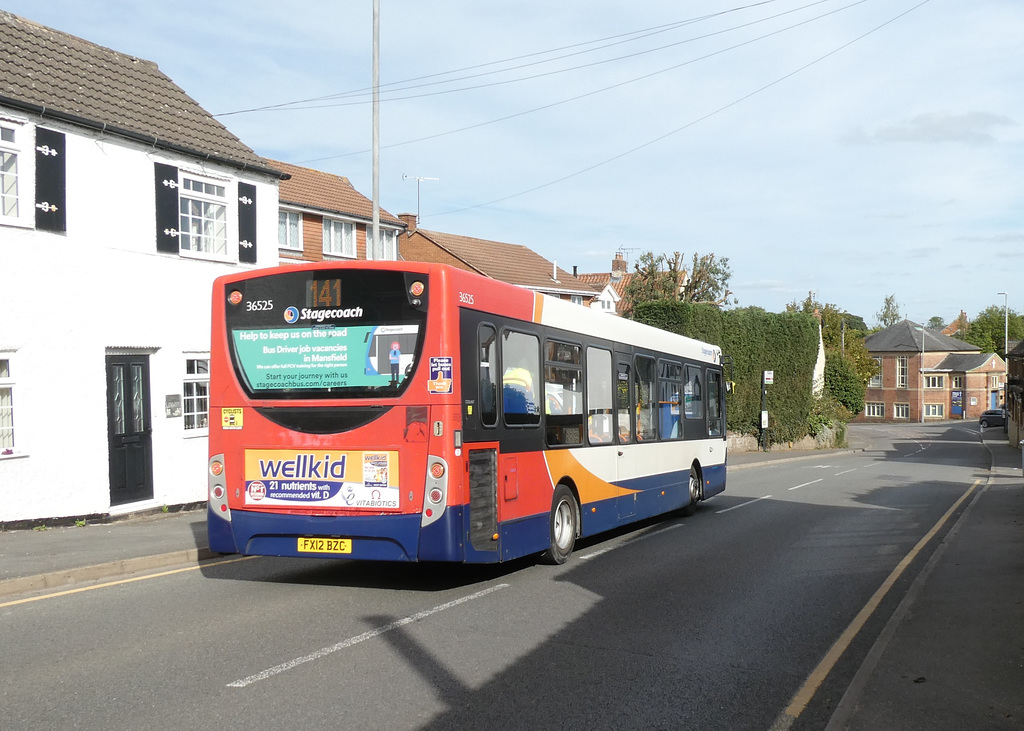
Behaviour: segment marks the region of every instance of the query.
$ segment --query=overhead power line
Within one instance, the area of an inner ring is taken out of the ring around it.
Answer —
[[[461,68],[379,85],[379,90],[384,91],[397,86],[396,92],[506,72],[596,51],[631,42],[706,20],[776,2],[778,0],[763,0],[751,4],[671,23],[547,50]],[[358,89],[288,102],[215,114],[215,118],[254,112],[300,110],[330,106],[343,106],[347,104],[308,106],[298,106],[335,99],[372,94],[371,86]],[[584,51],[579,51],[543,60],[465,77],[410,86],[405,85],[449,75],[561,52],[598,43],[606,43]],[[368,103],[364,101],[349,103],[354,105]],[[660,47],[666,48],[676,44]]]
[[[932,0],[923,0],[917,4],[862,34],[765,85],[681,126],[637,146],[584,168],[534,187],[483,203],[433,214],[431,216],[444,216],[485,207],[499,203],[553,186],[601,167],[640,151],[721,113],[773,87],[849,47],[925,5]]]

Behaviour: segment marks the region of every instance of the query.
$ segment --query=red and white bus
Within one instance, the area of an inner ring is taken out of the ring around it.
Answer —
[[[216,279],[213,294],[208,532],[211,549],[224,553],[410,561],[498,562],[537,553],[556,563],[565,562],[577,539],[670,511],[693,512],[698,502],[724,490],[726,473],[725,399],[721,348],[443,265],[409,262],[324,263],[243,272]]]

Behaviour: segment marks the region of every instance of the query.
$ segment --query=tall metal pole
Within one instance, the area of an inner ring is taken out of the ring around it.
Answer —
[[[379,176],[379,30],[380,0],[373,0],[372,83],[372,240],[372,259],[377,260],[383,258],[383,249],[380,233]]]
[[[1008,320],[1007,297],[1007,293],[1001,291],[999,294],[1004,295],[1004,353],[1003,357],[1004,361],[1003,403],[1005,407],[1006,401],[1006,390],[1008,379],[1008,353],[1009,349],[1008,344]]]

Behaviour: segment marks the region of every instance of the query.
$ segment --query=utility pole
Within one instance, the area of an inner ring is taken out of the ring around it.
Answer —
[[[372,250],[372,256],[367,257],[375,260],[383,258],[383,248],[380,236],[379,172],[379,42],[379,30],[380,0],[373,0],[372,45]]]

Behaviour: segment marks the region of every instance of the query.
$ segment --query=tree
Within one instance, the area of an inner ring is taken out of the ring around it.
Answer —
[[[677,251],[670,257],[664,254],[657,255],[649,251],[640,256],[634,266],[634,271],[624,291],[624,313],[631,317],[635,306],[641,303],[668,300],[712,304],[718,306],[727,304],[732,292],[727,288],[731,273],[727,257],[718,258],[715,254],[699,255],[695,253],[689,271],[684,268],[684,256]]]
[[[1008,331],[1009,340],[1019,340],[1024,338],[1024,317],[1012,310],[1007,310],[1004,317],[1004,310],[1002,306],[996,305],[991,305],[975,317],[973,321],[968,325],[965,332],[961,331],[956,337],[977,346],[984,352],[995,352],[1005,357],[1004,331]]]
[[[820,302],[811,291],[807,296],[802,302],[793,301],[786,306],[787,312],[802,312],[808,314],[818,313],[821,317],[822,341],[827,353],[835,352],[847,357],[864,385],[876,371],[876,364],[864,344],[867,328],[862,318],[847,312],[834,304]]]
[[[903,317],[901,313],[899,304],[896,300],[894,293],[885,298],[882,308],[876,315],[877,322],[881,328],[887,328],[901,321]]]
[[[945,320],[941,317],[937,316],[933,316],[928,320],[927,327],[931,329],[938,330],[943,330],[946,326]]]
[[[826,355],[825,374],[825,391],[839,402],[852,414],[857,414],[864,408],[865,386],[850,359],[842,357],[837,351]]]

